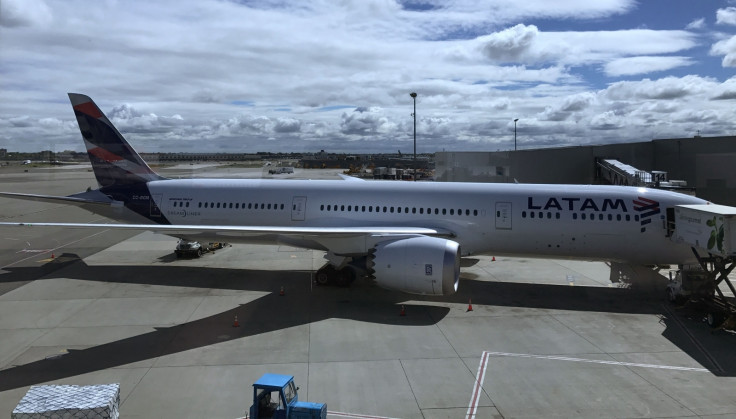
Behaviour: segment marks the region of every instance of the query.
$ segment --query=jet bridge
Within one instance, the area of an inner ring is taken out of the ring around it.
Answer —
[[[672,189],[679,189],[687,187],[687,183],[682,180],[669,180],[667,171],[649,171],[641,170],[615,159],[596,158],[596,162],[599,178],[610,184],[616,185],[633,186],[642,186]]]
[[[735,288],[728,276],[736,266],[736,207],[716,205],[681,205],[675,207],[675,215],[670,229],[672,241],[689,244],[700,265],[681,268],[676,277],[668,286],[668,298],[674,302],[694,302],[703,304],[707,312],[707,323],[712,327],[728,328],[732,329],[736,327],[736,305],[734,305]],[[722,284],[726,285],[731,293],[731,297],[726,297],[721,289]]]

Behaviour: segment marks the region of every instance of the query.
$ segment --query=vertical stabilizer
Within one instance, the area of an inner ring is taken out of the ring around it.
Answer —
[[[69,93],[69,97],[96,177],[100,187],[133,185],[150,181],[164,179],[153,171],[128,143],[90,97],[81,94]]]

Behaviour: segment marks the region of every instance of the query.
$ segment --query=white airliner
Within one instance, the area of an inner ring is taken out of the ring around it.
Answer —
[[[6,226],[52,226],[148,230],[192,241],[279,244],[326,251],[327,263],[317,273],[318,282],[349,282],[357,276],[368,276],[382,287],[411,293],[445,295],[454,293],[458,288],[461,256],[484,254],[608,261],[636,265],[660,265],[697,263],[689,246],[670,241],[668,228],[676,205],[708,203],[701,199],[669,191],[623,186],[504,184],[311,180],[167,179],[156,174],[133,149],[89,97],[79,94],[69,95],[100,188],[68,196],[0,193],[4,197],[71,204],[127,224],[21,223],[1,223]]]

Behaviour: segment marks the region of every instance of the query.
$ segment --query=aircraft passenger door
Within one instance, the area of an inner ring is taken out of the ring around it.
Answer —
[[[150,203],[150,216],[155,217],[161,217],[161,210],[160,208],[162,200],[162,194],[154,194],[151,196]]]
[[[497,202],[495,210],[495,225],[496,229],[512,229],[512,206],[511,202]]]
[[[307,197],[298,196],[293,198],[292,207],[292,221],[305,221],[306,203]]]

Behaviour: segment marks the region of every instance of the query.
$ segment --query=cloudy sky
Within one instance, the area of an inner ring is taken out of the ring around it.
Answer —
[[[528,148],[643,141],[659,138],[736,135],[736,1],[648,0],[525,0],[311,0],[166,0],[162,1],[4,0],[0,2],[0,147],[15,151],[83,149],[66,92],[88,93],[138,151],[254,151],[413,152],[412,92],[416,92],[418,152],[513,149],[515,117],[519,148]]]

